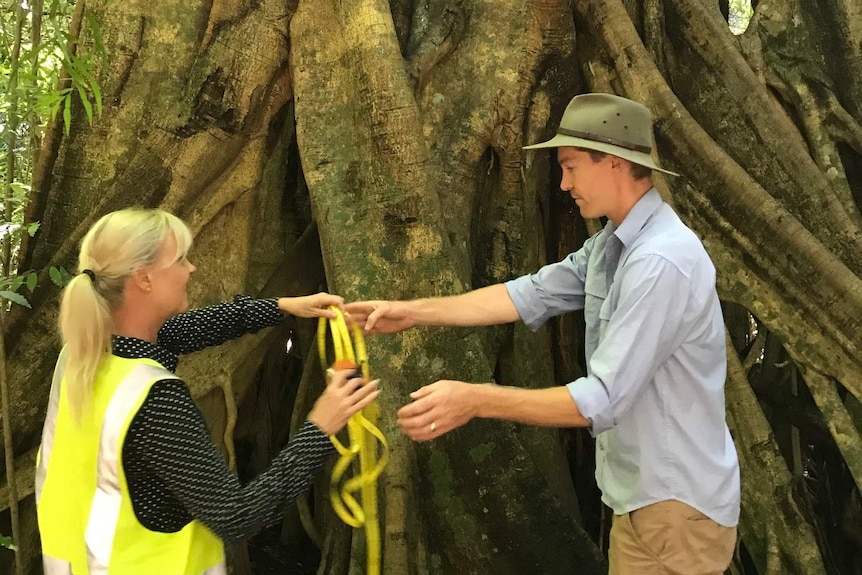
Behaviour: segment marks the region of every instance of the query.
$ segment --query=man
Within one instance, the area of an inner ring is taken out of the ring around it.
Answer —
[[[561,189],[571,195],[585,218],[608,217],[608,224],[572,255],[533,274],[457,296],[401,302],[353,302],[347,308],[371,333],[392,333],[416,325],[475,326],[501,324],[521,319],[534,331],[552,316],[579,309],[585,311],[587,375],[563,387],[528,389],[441,380],[410,394],[414,402],[398,411],[398,424],[415,441],[431,440],[480,416],[537,425],[587,427],[597,440],[596,478],[605,502],[614,512],[609,554],[611,574],[722,574],[730,563],[735,544],[740,501],[738,458],[725,419],[724,387],[726,368],[724,325],[715,286],[715,270],[699,239],[662,200],[649,179],[653,169],[675,176],[651,160],[652,122],[648,109],[635,102],[609,94],[584,94],[571,99],[554,138],[526,149],[555,148],[562,171]]]

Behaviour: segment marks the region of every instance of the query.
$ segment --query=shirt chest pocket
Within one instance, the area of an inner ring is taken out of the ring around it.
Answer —
[[[600,275],[593,282],[587,281],[585,287],[585,307],[586,341],[596,343],[604,338],[614,307],[615,294],[613,292],[612,286],[608,286],[604,278]]]
[[[612,297],[608,297],[603,300],[598,312],[598,337],[599,341],[603,340],[612,314]]]
[[[609,320],[609,314],[607,311],[607,288],[606,281],[601,276],[601,274],[589,274],[588,272],[585,284],[585,304],[584,311],[586,332],[585,334],[587,343],[596,343],[603,334],[601,315],[607,315]]]

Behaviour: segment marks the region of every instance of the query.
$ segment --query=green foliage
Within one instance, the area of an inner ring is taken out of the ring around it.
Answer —
[[[88,122],[92,125],[96,117],[102,116],[102,102],[101,89],[94,75],[94,64],[96,59],[104,57],[105,53],[97,23],[91,14],[86,14],[87,26],[92,33],[93,42],[90,46],[90,51],[81,55],[70,51],[68,47],[75,45],[74,39],[64,32],[63,36],[67,42],[59,46],[62,56],[62,72],[69,78],[71,85],[53,93],[46,102],[49,108],[49,113],[53,118],[62,103],[64,127],[68,135],[70,129],[72,100],[77,94],[84,109]]]
[[[73,37],[69,31],[77,0],[22,0],[5,4],[0,14],[0,151],[0,242],[0,299],[29,306],[25,297],[19,293],[22,287],[34,290],[38,281],[35,273],[18,274],[15,269],[22,238],[35,236],[39,228],[38,222],[26,221],[26,209],[31,200],[31,187],[34,166],[42,138],[49,121],[62,121],[65,133],[69,133],[74,115],[80,110],[91,125],[102,115],[102,91],[96,78],[95,68],[105,57],[105,50],[98,23],[92,14],[85,11],[81,23],[80,37]],[[52,281],[61,286],[68,282],[69,275],[62,267],[49,270]]]
[[[729,18],[729,22],[731,30],[734,34],[742,34],[747,28],[750,21],[753,16],[754,11],[751,5],[751,0],[730,0],[729,5],[730,11]]]
[[[49,272],[50,278],[54,284],[61,288],[68,284],[71,279],[71,275],[69,273],[65,268],[61,267],[50,267]]]
[[[13,550],[17,549],[13,542],[11,538],[1,535],[0,536],[0,547],[4,547]]]
[[[33,271],[29,271],[24,273],[13,276],[0,276],[0,299],[30,308],[31,306],[26,297],[20,293],[25,288],[30,293],[34,292],[38,284],[38,275]],[[52,266],[49,270],[49,276],[52,282],[57,286],[62,288],[71,280],[71,276],[65,268],[57,266]]]
[[[84,13],[80,37],[74,37],[68,32],[76,0],[9,0],[0,11],[0,161],[0,284],[0,320],[11,303],[30,308],[30,301],[21,293],[26,289],[31,293],[37,288],[38,276],[33,270],[20,273],[18,258],[22,240],[36,235],[40,223],[28,221],[26,213],[31,197],[34,170],[42,137],[49,122],[54,121],[62,109],[62,120],[67,136],[71,128],[73,99],[78,98],[90,125],[102,114],[102,93],[94,72],[96,63],[105,53],[98,24],[91,14]],[[51,267],[48,274],[55,284],[63,287],[69,280],[69,275],[64,268]],[[0,364],[0,381],[4,387],[3,421],[8,424],[10,418],[6,395],[5,358]],[[0,534],[0,546],[16,550],[13,540]],[[6,449],[11,451],[11,434],[7,425]],[[13,534],[18,537],[18,523],[12,523]],[[17,573],[22,573],[21,564],[17,562]]]
[[[34,271],[29,271],[22,274],[11,276],[0,276],[0,299],[8,301],[29,308],[31,307],[29,301],[20,292],[25,288],[31,293],[36,289],[38,277]]]
[[[31,306],[26,298],[20,294],[10,291],[0,291],[0,298],[25,307],[31,308]]]
[[[69,133],[73,98],[78,98],[83,106],[88,122],[92,124],[102,113],[101,88],[95,78],[95,63],[106,55],[98,23],[91,13],[85,13],[81,35],[82,41],[72,37],[68,31],[75,4],[74,0],[49,0],[43,8],[40,30],[40,41],[34,45],[31,39],[34,23],[31,4],[25,1],[25,16],[21,30],[21,45],[16,92],[21,103],[15,113],[24,121],[20,135],[30,132],[41,138],[46,123],[62,109],[65,131]],[[0,19],[0,83],[5,94],[9,94],[9,83],[13,57],[11,49],[15,31],[14,15],[5,10]],[[0,128],[7,125],[4,116],[8,115],[10,98],[4,98],[0,111]],[[60,78],[69,78],[70,85],[61,87]]]

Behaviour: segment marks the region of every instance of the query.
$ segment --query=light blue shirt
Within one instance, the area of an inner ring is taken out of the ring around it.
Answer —
[[[724,324],[715,285],[715,268],[700,241],[653,189],[640,199],[617,229],[611,222],[561,262],[545,266],[537,272],[505,283],[522,321],[534,331],[551,317],[573,310],[585,309],[587,375],[566,386],[582,415],[592,421],[591,433],[596,437],[596,477],[604,502],[620,515],[656,502],[674,499],[692,506],[725,527],[737,525],[740,511],[740,486],[738,457],[726,423],[724,390],[726,368]]]

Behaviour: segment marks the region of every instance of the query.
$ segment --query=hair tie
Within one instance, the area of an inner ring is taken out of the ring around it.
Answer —
[[[96,282],[96,277],[95,273],[91,270],[89,269],[85,269],[80,272],[86,275],[90,278],[92,282]]]

